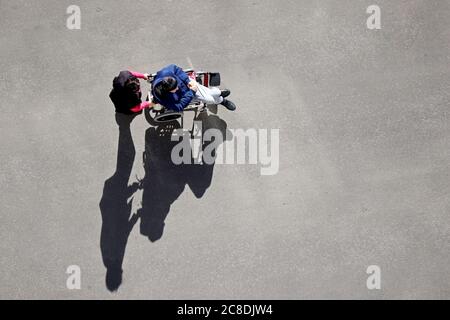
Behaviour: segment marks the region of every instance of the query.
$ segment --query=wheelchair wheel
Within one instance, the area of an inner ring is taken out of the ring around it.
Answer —
[[[159,114],[154,117],[154,121],[158,123],[164,123],[174,121],[182,117],[184,113],[180,112],[170,111],[166,111],[164,112]]]

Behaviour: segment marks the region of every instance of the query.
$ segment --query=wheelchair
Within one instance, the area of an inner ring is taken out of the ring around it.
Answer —
[[[197,114],[199,112],[204,112],[208,106],[206,104],[200,101],[194,99],[185,109],[181,112],[170,110],[159,104],[155,105],[149,112],[155,114],[151,116],[152,120],[155,124],[165,123],[180,120],[183,125],[183,117],[184,111],[193,111]],[[220,73],[215,72],[195,71],[192,69],[182,69],[191,78],[196,80],[200,84],[206,87],[219,87],[221,83]],[[152,86],[154,80],[156,76],[155,72],[148,77],[148,83]],[[150,90],[146,101],[152,99],[152,94]]]

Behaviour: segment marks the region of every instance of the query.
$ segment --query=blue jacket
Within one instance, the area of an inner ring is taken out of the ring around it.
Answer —
[[[169,109],[176,111],[182,111],[188,106],[195,96],[195,92],[191,90],[188,86],[190,80],[186,73],[179,67],[173,64],[167,66],[158,72],[153,81],[152,88],[152,92],[154,101],[160,104]],[[157,96],[154,89],[163,79],[163,78],[168,76],[173,77],[177,80],[179,89],[174,93],[169,93],[162,97]]]

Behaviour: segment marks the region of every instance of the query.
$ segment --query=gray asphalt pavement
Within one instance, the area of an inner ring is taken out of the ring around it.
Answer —
[[[125,1],[114,0],[40,1],[0,0],[0,126],[1,130],[0,175],[0,299],[450,299],[450,111],[450,1],[325,0]],[[261,176],[260,165],[171,166],[168,157],[170,142],[141,115],[133,119],[129,131],[124,123],[120,134],[112,104],[108,96],[114,76],[124,69],[153,73],[169,63],[221,73],[223,86],[230,88],[238,110],[232,113],[221,107],[204,120],[204,125],[232,129],[279,129],[279,171],[277,175]],[[366,7],[374,3],[381,7],[381,30],[368,30]],[[74,3],[81,8],[81,30],[68,30],[66,8]],[[68,290],[66,269],[73,264],[81,268],[81,290]],[[381,268],[381,290],[368,290],[366,269],[373,264]],[[112,292],[106,287],[106,265],[110,266],[108,285],[119,290]],[[136,189],[137,178],[144,178],[143,189]],[[143,167],[142,150],[149,154]],[[117,272],[123,268],[121,284]]]

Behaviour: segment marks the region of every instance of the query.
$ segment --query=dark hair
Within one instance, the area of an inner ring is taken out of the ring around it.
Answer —
[[[140,85],[139,81],[136,77],[132,77],[126,81],[125,86],[127,89],[128,90],[133,93],[136,93],[140,91]]]
[[[161,97],[167,94],[171,91],[176,89],[178,85],[178,83],[176,79],[172,77],[164,77],[162,81],[154,88],[156,94]]]

